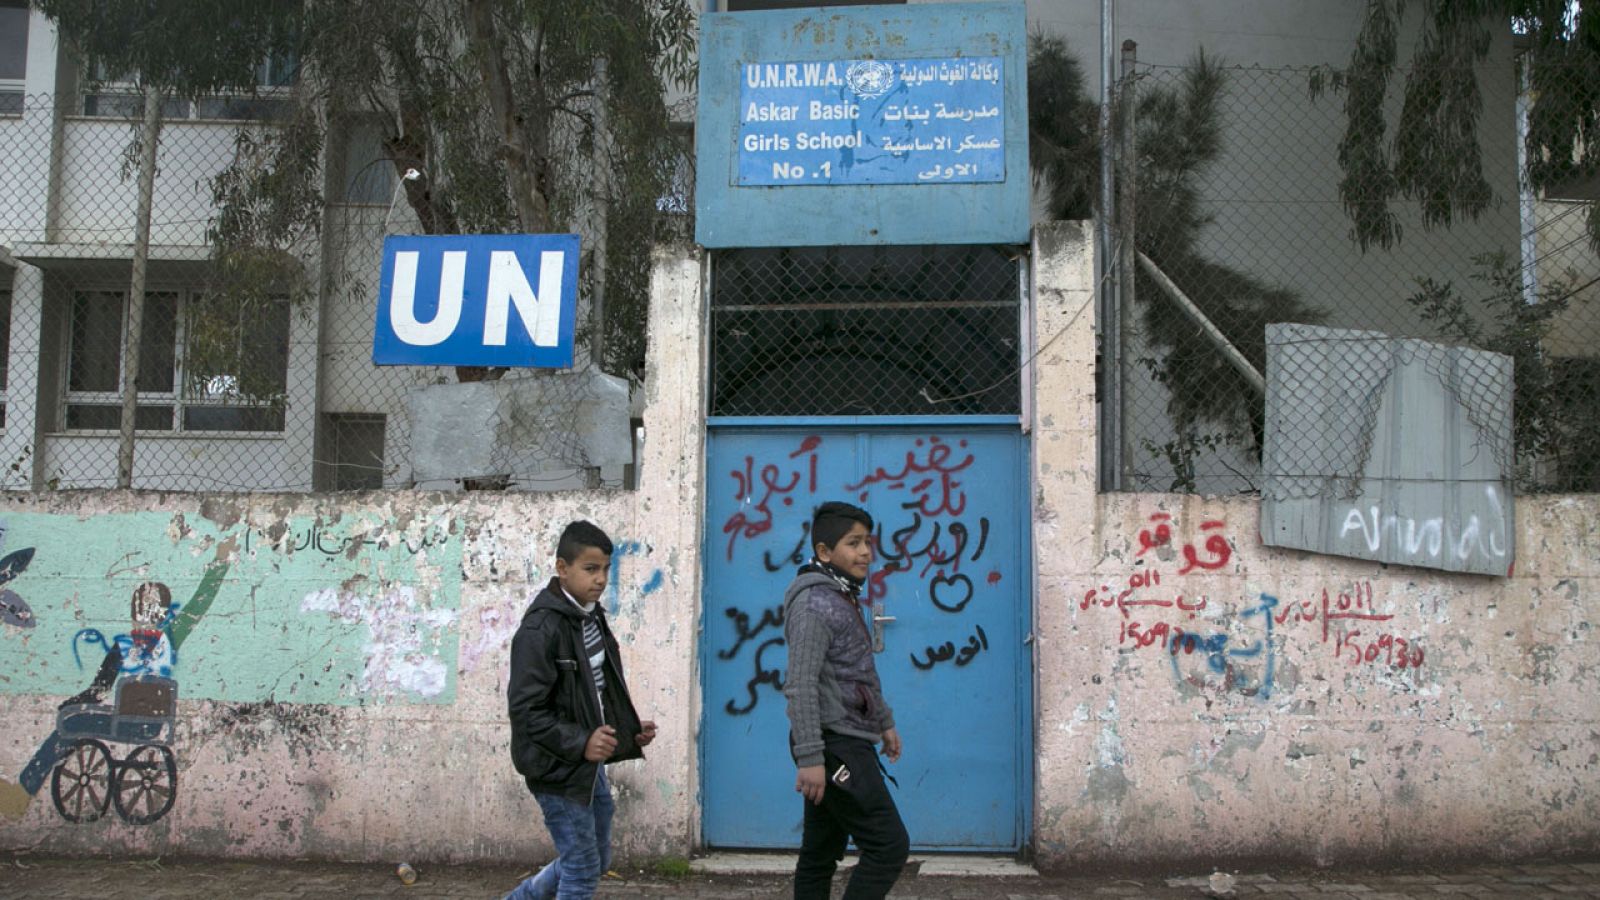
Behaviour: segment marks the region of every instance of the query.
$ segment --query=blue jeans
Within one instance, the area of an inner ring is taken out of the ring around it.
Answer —
[[[601,876],[609,867],[611,859],[611,829],[614,810],[614,800],[602,765],[598,775],[591,803],[587,806],[558,794],[535,793],[534,797],[541,809],[558,856],[535,875],[525,880],[507,896],[506,900],[588,900],[594,896]]]

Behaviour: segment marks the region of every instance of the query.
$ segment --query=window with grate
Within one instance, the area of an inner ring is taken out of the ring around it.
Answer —
[[[328,445],[328,459],[318,460],[321,471],[321,489],[338,491],[379,489],[383,488],[386,418],[385,414],[365,413],[326,413],[323,417],[323,427]]]
[[[287,380],[290,310],[286,300],[239,313],[236,333],[237,353],[229,354],[231,365],[183,378],[180,348],[184,346],[184,315],[195,293],[147,292],[140,342],[136,429],[150,431],[209,432],[281,432],[284,427],[284,396]],[[66,332],[66,371],[65,422],[67,431],[115,431],[120,426],[126,294],[120,291],[85,291],[73,295],[70,322]]]
[[[1021,257],[1005,246],[941,246],[760,248],[723,251],[714,259],[711,306],[711,416],[1017,414],[1020,410]]]

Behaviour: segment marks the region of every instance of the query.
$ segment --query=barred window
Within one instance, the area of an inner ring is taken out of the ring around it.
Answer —
[[[135,425],[138,430],[186,432],[278,432],[284,428],[283,397],[286,389],[289,336],[289,307],[286,300],[252,311],[239,313],[235,365],[228,370],[183,376],[184,317],[195,295],[191,292],[148,292],[146,296],[140,343],[138,388]],[[123,351],[127,306],[125,291],[93,291],[74,294],[66,342],[67,375],[64,401],[66,431],[117,430],[121,419],[121,385],[125,370]]]
[[[16,115],[22,113],[24,102],[23,83],[25,76],[28,44],[29,14],[28,4],[22,0],[0,0],[0,115]]]
[[[162,115],[164,119],[241,120],[270,120],[285,118],[294,105],[289,91],[298,75],[298,60],[291,57],[275,57],[258,64],[255,78],[258,89],[250,94],[222,94],[205,97],[193,102],[186,99],[168,98],[163,102]],[[144,100],[133,75],[111,73],[97,67],[86,75],[91,88],[82,95],[82,114],[90,117],[139,119],[143,117]]]
[[[323,427],[328,446],[325,459],[319,459],[319,489],[339,491],[358,490],[374,490],[383,488],[385,441],[387,417],[380,413],[326,413],[323,417]]]
[[[1020,410],[1021,256],[1008,247],[938,246],[771,248],[729,250],[718,254],[713,267],[710,414],[724,416],[1017,414]]]

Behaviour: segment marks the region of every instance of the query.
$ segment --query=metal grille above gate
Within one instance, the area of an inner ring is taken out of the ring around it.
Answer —
[[[711,306],[711,416],[1019,414],[1020,410],[1021,302],[1025,269],[1019,249],[984,245],[932,245],[737,249],[719,252],[714,259]]]

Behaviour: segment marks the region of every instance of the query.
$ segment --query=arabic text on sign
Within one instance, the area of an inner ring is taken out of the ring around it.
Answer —
[[[924,60],[845,60],[810,62],[764,62],[744,64],[740,100],[740,128],[734,184],[742,186],[912,184],[1003,181],[1005,176],[1002,60],[986,57]]]

